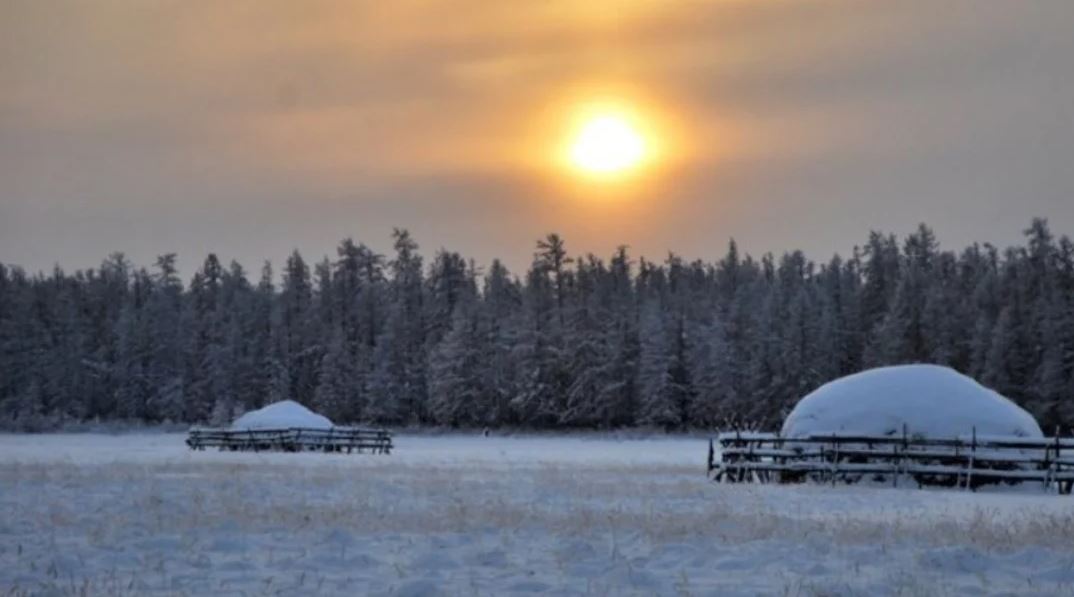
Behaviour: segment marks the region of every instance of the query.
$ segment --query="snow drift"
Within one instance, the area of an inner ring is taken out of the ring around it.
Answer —
[[[1031,415],[1008,399],[950,368],[933,365],[903,365],[869,370],[829,382],[803,398],[786,418],[782,430],[784,436],[798,437],[816,434],[857,433],[868,435],[901,435],[904,423],[910,435],[929,437],[956,437],[970,434],[976,428],[977,435],[1043,437],[1041,429]]]
[[[244,414],[233,422],[232,429],[243,430],[301,428],[324,429],[331,429],[334,425],[329,419],[310,410],[299,403],[289,400],[284,400]]]

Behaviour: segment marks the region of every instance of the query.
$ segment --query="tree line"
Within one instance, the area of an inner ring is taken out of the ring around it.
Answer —
[[[160,256],[151,268],[136,267],[117,253],[92,270],[29,274],[19,267],[0,265],[0,420],[7,428],[44,429],[74,421],[109,420],[224,424],[241,412],[286,398],[301,402],[338,422],[472,427],[591,428],[646,426],[670,429],[755,425],[774,428],[799,398],[829,380],[875,366],[917,362],[944,364],[972,376],[1029,409],[1045,428],[1074,426],[1074,244],[1065,236],[1056,240],[1045,221],[1037,218],[1025,232],[1025,245],[1003,249],[977,243],[959,252],[940,250],[934,233],[924,224],[903,239],[874,231],[850,256],[816,264],[797,251],[757,259],[741,254],[733,240],[717,262],[689,261],[671,253],[662,263],[632,258],[625,246],[606,259],[591,255],[570,257],[563,239],[553,233],[537,242],[531,267],[515,276],[497,259],[484,270],[454,251],[439,250],[427,265],[409,233],[396,229],[390,257],[348,239],[339,244],[335,257],[310,264],[295,250],[277,277],[267,261],[254,280],[238,262],[225,265],[211,253],[186,285],[179,276],[174,253]]]

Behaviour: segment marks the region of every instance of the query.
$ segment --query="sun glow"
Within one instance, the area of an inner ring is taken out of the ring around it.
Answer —
[[[647,155],[646,140],[629,119],[621,115],[612,113],[603,113],[591,116],[584,120],[569,145],[569,162],[577,169],[583,172],[596,175],[611,175],[634,169],[644,161]]]

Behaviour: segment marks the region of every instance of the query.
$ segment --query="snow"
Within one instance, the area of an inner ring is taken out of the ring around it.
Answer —
[[[1074,586],[1074,511],[1069,497],[1032,493],[1017,494],[850,487],[718,485],[705,479],[706,438],[622,439],[605,436],[399,436],[392,456],[297,453],[191,452],[178,434],[84,435],[0,435],[0,593],[119,594],[518,595],[540,592],[561,595],[796,595],[1069,594]]]
[[[796,437],[837,433],[850,433],[872,435],[901,435],[904,423],[911,436],[950,438],[970,435],[974,429],[979,436],[1012,436],[1038,438],[1044,435],[1032,416],[1008,399],[949,368],[933,365],[903,365],[873,369],[839,379],[822,386],[802,399],[787,417],[782,428],[782,435]]]
[[[233,422],[232,429],[242,430],[303,428],[316,429],[331,429],[334,425],[329,419],[310,410],[299,403],[289,400],[283,400],[244,414]]]

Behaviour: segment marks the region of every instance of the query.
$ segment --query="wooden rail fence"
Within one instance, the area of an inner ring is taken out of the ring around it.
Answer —
[[[192,450],[202,450],[213,447],[228,451],[281,451],[294,452],[307,451],[390,454],[393,447],[391,432],[386,430],[345,427],[334,427],[330,429],[297,428],[244,430],[194,428],[189,431],[186,443]]]
[[[834,484],[866,481],[890,483],[895,486],[912,480],[917,486],[934,485],[958,487],[974,490],[982,485],[1006,483],[1040,483],[1043,488],[1070,495],[1074,481],[1074,438],[985,437],[976,435],[952,438],[930,438],[908,437],[904,428],[902,436],[878,436],[843,434],[785,437],[775,433],[740,432],[720,433],[714,442],[710,440],[708,471],[713,480],[731,483],[795,483],[808,481]]]

